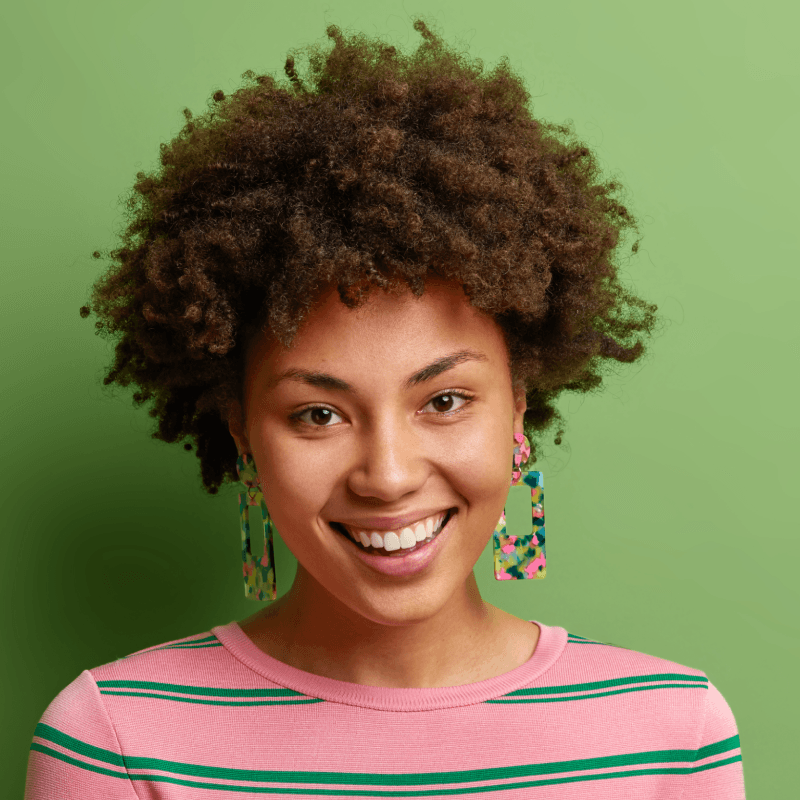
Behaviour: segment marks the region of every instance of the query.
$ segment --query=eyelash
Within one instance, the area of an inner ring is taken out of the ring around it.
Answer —
[[[441,397],[445,396],[452,397],[459,397],[467,401],[460,407],[454,410],[447,412],[433,412],[437,416],[451,416],[460,412],[469,405],[476,395],[461,391],[444,391],[431,398],[426,405]],[[307,412],[316,409],[320,408],[328,410],[334,413],[338,413],[325,406],[315,405],[310,405],[293,414],[289,418],[296,423],[319,429],[323,429],[326,427],[333,427],[333,425],[315,425],[303,422],[300,418]]]

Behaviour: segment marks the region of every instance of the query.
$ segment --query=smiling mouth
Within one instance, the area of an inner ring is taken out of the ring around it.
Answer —
[[[436,537],[444,528],[457,511],[457,508],[451,508],[445,514],[439,527],[432,532],[430,536],[421,541],[417,542],[413,547],[389,551],[382,547],[364,546],[360,541],[356,542],[349,534],[340,523],[334,522],[329,522],[330,527],[338,533],[346,538],[361,550],[367,553],[389,557],[401,557],[422,548],[434,540]]]

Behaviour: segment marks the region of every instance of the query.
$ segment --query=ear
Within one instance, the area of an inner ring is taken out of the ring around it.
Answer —
[[[524,433],[523,424],[524,418],[524,414],[527,409],[527,405],[525,387],[524,383],[520,382],[514,388],[514,400],[513,429],[514,433]]]
[[[229,431],[235,442],[240,455],[251,452],[248,440],[244,430],[244,417],[239,400],[232,400],[229,406],[228,413],[228,423]]]

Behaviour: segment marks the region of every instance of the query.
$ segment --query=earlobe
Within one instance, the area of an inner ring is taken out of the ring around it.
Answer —
[[[527,409],[526,395],[524,386],[518,388],[515,394],[514,421],[514,429],[522,432],[524,416]]]
[[[244,430],[244,423],[241,405],[238,400],[232,400],[229,406],[228,413],[228,423],[229,431],[235,442],[240,453],[250,453],[249,445]]]

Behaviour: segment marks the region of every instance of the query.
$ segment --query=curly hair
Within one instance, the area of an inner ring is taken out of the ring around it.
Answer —
[[[614,257],[625,229],[639,230],[634,216],[613,196],[623,190],[616,180],[602,182],[594,155],[576,139],[570,127],[534,119],[528,107],[529,95],[505,57],[486,75],[482,64],[445,45],[422,19],[413,21],[423,40],[412,55],[359,33],[347,38],[336,25],[326,28],[334,47],[307,46],[308,72],[302,78],[290,53],[283,68],[289,81],[245,71],[243,86],[229,96],[215,90],[206,113],[196,118],[185,108],[185,126],[170,143],[160,145],[160,167],[149,174],[140,171],[126,201],[128,226],[109,255],[113,263],[91,289],[98,335],[118,334],[113,365],[102,383],[136,384],[135,405],[156,398],[149,414],[159,421],[153,438],[170,443],[191,437],[196,445],[205,492],[214,496],[224,480],[237,481],[237,450],[227,426],[230,400],[242,402],[245,355],[252,334],[268,330],[287,348],[320,292],[334,286],[346,307],[359,307],[374,287],[423,295],[426,275],[458,281],[471,304],[494,318],[505,336],[513,385],[524,388],[528,406],[524,422],[535,462],[537,439],[557,421],[560,445],[564,421],[554,405],[561,391],[588,392],[601,385],[603,365],[637,360],[645,348],[637,333],[652,333],[657,309],[620,286]],[[93,309],[85,304],[79,311],[85,319]]]

